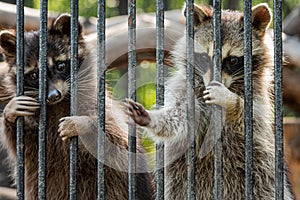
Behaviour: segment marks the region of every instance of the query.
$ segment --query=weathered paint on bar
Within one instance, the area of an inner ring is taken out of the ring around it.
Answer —
[[[128,98],[132,99],[132,100],[136,101],[136,68],[137,64],[136,63],[136,0],[128,0]],[[135,200],[137,191],[136,170],[136,125],[129,125],[128,142],[128,148],[129,146],[128,153],[128,184],[129,200]]]
[[[244,118],[245,150],[245,196],[247,200],[253,199],[253,153],[252,155],[253,147],[253,130],[252,121],[253,113],[252,90],[252,9],[251,11],[252,5],[252,0],[248,0],[244,2]]]
[[[186,45],[187,63],[186,76],[187,98],[187,118],[185,123],[187,123],[187,130],[190,136],[189,141],[190,145],[187,151],[187,181],[188,179],[187,188],[187,199],[192,200],[196,199],[195,176],[195,130],[195,94],[194,87],[195,89],[194,76],[194,0],[187,0],[186,3]]]
[[[282,0],[274,0],[274,56],[275,54],[274,61],[274,98],[275,106],[274,104],[275,114],[275,172],[275,183],[276,189],[275,200],[284,200],[284,160],[283,137],[283,105],[282,82],[282,25]]]
[[[214,135],[214,200],[222,199],[222,180],[223,182],[222,173],[222,120],[222,116],[223,112],[221,107],[213,104],[212,109],[213,107],[212,115],[213,119]],[[213,29],[214,51],[213,56],[214,70],[213,77],[215,81],[221,82],[221,70],[222,64],[221,33],[221,7],[222,3],[221,0],[213,0]]]
[[[75,1],[71,1],[71,10],[70,8],[71,16],[71,56],[70,54],[71,60],[70,59],[71,65],[71,77],[70,86],[71,96],[70,115],[73,116],[77,115],[77,103],[78,105],[77,99],[78,77],[78,0],[73,0]],[[78,165],[78,137],[77,136],[71,138],[70,147],[70,199],[73,200],[77,200],[77,187]]]
[[[46,164],[47,166],[46,159],[46,126],[47,122],[46,115],[46,93],[47,89],[46,85],[47,71],[47,34],[48,6],[48,0],[41,0],[40,5],[40,13],[44,13],[42,14],[40,19],[39,54],[39,100],[40,108],[39,125],[39,129],[38,162],[38,199],[46,199]]]
[[[16,34],[17,38],[16,45],[17,43],[16,57],[17,83],[17,87],[16,91],[18,97],[24,94],[24,0],[17,0],[16,5],[17,3],[17,11]],[[16,146],[16,182],[17,200],[24,200],[24,189],[25,185],[24,180],[24,147],[25,149],[24,142],[24,117],[17,117],[16,132],[17,137]]]
[[[99,0],[98,2],[97,35],[97,78],[98,82],[97,89],[98,87],[97,102],[97,107],[98,113],[97,117],[98,123],[97,128],[98,126],[98,149],[97,153],[98,159],[98,200],[106,200],[105,172],[105,143],[106,139],[105,135],[105,72],[106,68],[105,59],[105,13],[106,15],[105,8],[105,0]]]
[[[156,109],[160,109],[164,104],[164,70],[164,15],[164,4],[163,0],[156,0]],[[164,144],[157,144],[156,147],[156,200],[163,200],[164,198]]]

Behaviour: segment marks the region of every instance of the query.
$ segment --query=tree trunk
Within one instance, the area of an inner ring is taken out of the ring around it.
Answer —
[[[127,15],[127,14],[128,10],[127,12],[128,6],[128,1],[126,0],[120,0],[119,3],[118,9],[119,11],[119,15]]]
[[[295,71],[290,69],[286,67],[284,67],[283,70],[283,95],[284,103],[294,111],[295,111],[298,113],[300,113],[300,87],[299,82],[300,72]]]
[[[169,8],[168,0],[163,0],[164,6],[164,10],[168,10]]]
[[[225,6],[224,4],[225,8],[223,9],[238,10],[239,9],[239,5],[240,1],[238,0],[229,0],[231,1],[226,1]]]
[[[300,5],[292,11],[286,18],[284,21],[283,26],[283,32],[289,35],[295,35],[300,36]]]

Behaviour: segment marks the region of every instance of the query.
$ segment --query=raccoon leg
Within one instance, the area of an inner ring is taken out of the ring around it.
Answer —
[[[127,110],[124,112],[129,116],[130,116],[134,123],[144,127],[148,130],[148,134],[155,140],[160,141],[166,140],[174,138],[180,139],[181,137],[185,138],[187,133],[186,124],[184,122],[186,118],[185,104],[178,104],[177,107],[165,107],[158,110],[146,110],[142,105],[131,100],[127,100],[124,105]]]
[[[16,139],[17,141],[16,134],[16,121],[17,117],[24,116],[31,116],[35,114],[35,112],[39,107],[39,106],[38,102],[34,99],[30,97],[24,96],[19,96],[17,97],[13,97],[7,104],[4,109],[3,114],[3,118],[1,118],[0,129],[0,136],[4,145],[7,149],[13,156],[15,159],[16,153]],[[33,125],[29,128],[31,128],[34,126],[34,122],[27,118],[25,118],[25,123],[28,124]],[[25,140],[25,142],[27,141],[29,140]]]
[[[61,138],[62,136],[62,140],[65,141],[74,136],[83,135],[91,132],[98,129],[94,128],[93,130],[94,125],[96,124],[95,119],[89,116],[68,116],[70,117],[65,117],[60,119],[59,122],[59,127],[58,131]]]
[[[223,84],[216,81],[212,81],[206,88],[207,89],[203,92],[204,96],[205,103],[210,104],[215,104],[221,106],[226,109],[236,105],[237,99],[239,98],[236,94],[232,92]]]
[[[146,126],[150,124],[151,119],[148,113],[141,104],[140,104],[129,99],[128,99],[125,104],[125,108],[126,106],[128,110],[126,111],[126,115],[127,114],[132,118],[135,123],[141,126]]]
[[[26,96],[19,96],[11,99],[5,107],[3,113],[4,119],[11,123],[15,123],[16,118],[20,116],[29,116],[34,115],[35,111],[39,108],[39,103],[34,99],[30,97]]]

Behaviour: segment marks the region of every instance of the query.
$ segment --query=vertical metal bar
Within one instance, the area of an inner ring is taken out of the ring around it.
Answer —
[[[222,174],[222,113],[222,107],[215,105],[212,106],[213,110],[214,140],[214,199],[222,199],[222,179],[223,181]],[[213,30],[214,50],[213,55],[214,71],[213,76],[215,81],[221,82],[221,78],[222,56],[222,51],[221,47],[222,43],[221,38],[221,7],[222,3],[221,0],[213,0],[213,26],[214,32]]]
[[[164,48],[164,4],[163,0],[156,0],[156,109],[160,109],[164,104]],[[164,198],[164,144],[157,144],[156,147],[156,200],[163,200]]]
[[[187,151],[187,178],[188,182],[187,189],[187,199],[190,200],[196,199],[195,192],[195,140],[194,136],[195,130],[195,97],[194,90],[195,86],[194,81],[194,27],[194,0],[186,0],[186,48],[187,64],[186,62],[187,67],[186,71],[187,103],[187,116],[186,120],[187,126],[187,130],[189,134],[189,139],[190,145]]]
[[[39,129],[39,141],[38,158],[39,162],[38,167],[38,199],[46,199],[46,84],[47,62],[47,32],[48,2],[47,0],[41,0],[40,5],[40,13],[42,13],[40,20],[40,27],[39,50],[39,102],[40,106]]]
[[[284,157],[283,140],[283,111],[282,104],[283,106],[282,87],[282,34],[281,36],[282,30],[282,0],[274,0],[274,56],[275,54],[274,61],[274,86],[275,108],[275,172],[276,200],[284,200],[284,162],[283,155]]]
[[[245,0],[244,3],[244,92],[244,118],[245,150],[245,195],[246,199],[253,199],[253,141],[253,132],[252,119],[253,115],[252,86],[252,9],[251,11],[252,4],[252,0]]]
[[[97,70],[98,84],[97,102],[98,116],[98,152],[97,157],[98,155],[98,200],[106,200],[105,174],[105,143],[106,139],[105,134],[105,72],[106,68],[105,61],[105,49],[106,51],[105,44],[105,0],[99,0],[98,3],[97,29],[97,66],[98,72]]]
[[[77,100],[78,76],[78,0],[74,0],[72,1],[71,2],[71,7],[70,12],[71,10],[71,61],[70,59],[71,65],[71,96],[70,115],[73,116],[77,115],[77,104],[78,104]],[[78,137],[73,137],[71,138],[70,147],[70,199],[73,200],[77,200],[77,186],[78,164]]]
[[[128,0],[128,98],[136,100],[136,0]],[[136,155],[135,157],[136,149],[136,125],[129,125],[128,144],[129,151],[128,154],[128,180],[129,200],[136,200]]]
[[[17,87],[16,92],[18,96],[24,95],[24,82],[23,84],[24,76],[24,0],[17,0],[16,5],[17,3],[17,20],[16,29],[17,39],[16,43],[17,47],[16,52],[16,65],[17,83],[16,81]],[[16,156],[16,181],[17,199],[19,200],[24,199],[24,143],[24,117],[18,117],[17,121],[16,130],[17,139],[16,144],[17,155]]]

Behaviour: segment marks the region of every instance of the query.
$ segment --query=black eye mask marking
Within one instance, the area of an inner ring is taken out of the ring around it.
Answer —
[[[235,56],[230,56],[226,58],[225,58],[222,63],[222,70],[230,75],[241,71],[242,72],[243,72],[244,62],[244,58],[243,56],[239,57]]]
[[[29,72],[24,75],[24,85],[29,87],[38,88],[38,84],[39,72],[37,69],[35,69]]]
[[[58,62],[55,67],[56,71],[61,72],[62,72],[66,69],[66,65],[67,66],[65,62]]]

